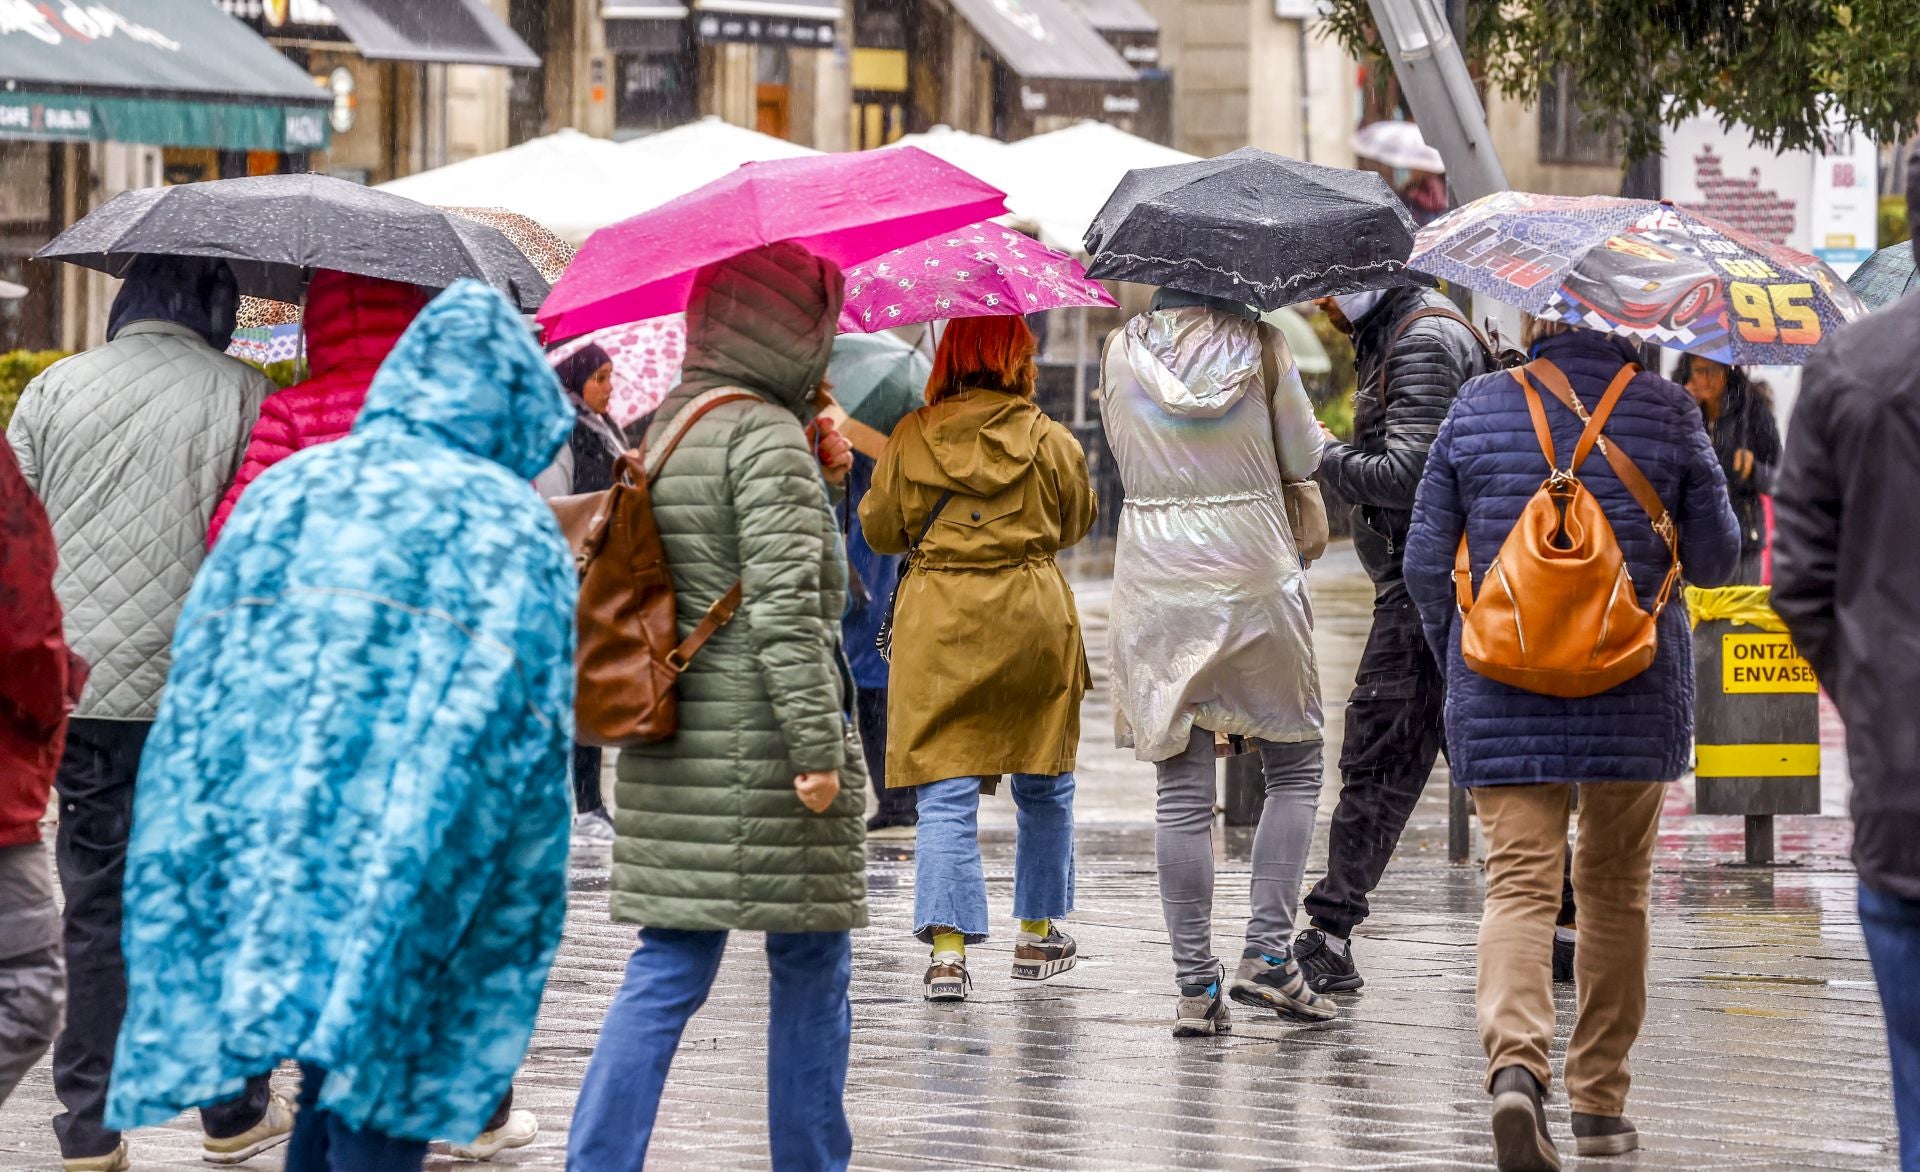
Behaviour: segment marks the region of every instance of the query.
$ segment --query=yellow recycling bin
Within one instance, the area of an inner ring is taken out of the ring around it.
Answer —
[[[1815,814],[1820,810],[1820,759],[1818,685],[1811,667],[1798,653],[1785,626],[1771,608],[1769,587],[1741,586],[1710,589],[1687,587],[1696,671],[1696,811],[1703,814],[1740,815],[1746,818],[1746,860],[1755,865],[1774,861],[1773,817],[1782,814]]]

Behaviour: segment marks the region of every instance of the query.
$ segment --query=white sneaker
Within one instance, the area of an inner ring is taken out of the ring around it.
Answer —
[[[297,1109],[292,1101],[278,1091],[270,1094],[266,1111],[259,1123],[241,1134],[223,1139],[204,1135],[202,1159],[206,1162],[219,1165],[238,1164],[287,1141],[293,1128]]]
[[[103,1156],[66,1158],[62,1162],[63,1172],[127,1172],[131,1167],[128,1145],[123,1137],[114,1151]]]
[[[612,842],[617,835],[607,811],[592,811],[578,814],[574,817],[571,832],[573,838],[594,842]]]
[[[526,1147],[540,1134],[537,1119],[530,1109],[512,1108],[507,1119],[499,1128],[483,1132],[469,1145],[449,1145],[448,1151],[453,1157],[476,1160],[487,1160],[507,1149]]]

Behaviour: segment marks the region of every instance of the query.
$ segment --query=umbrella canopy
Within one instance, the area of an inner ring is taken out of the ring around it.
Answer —
[[[769,243],[791,240],[835,264],[852,265],[889,250],[1006,211],[1001,191],[915,148],[829,154],[750,164],[658,208],[593,234],[537,316],[552,338],[567,338],[611,325],[684,311],[695,273],[707,265]]]
[[[1168,287],[1245,302],[1267,311],[1319,297],[1403,283],[1415,226],[1402,201],[1376,173],[1314,165],[1248,147],[1217,158],[1183,165],[1130,172],[1116,188],[1087,233],[1086,246],[1094,255],[1090,276]]]
[[[1043,243],[1067,251],[1079,251],[1091,224],[1112,192],[1130,171],[1197,162],[1199,158],[1131,134],[1107,123],[1084,120],[1072,126],[1009,143],[1006,152],[1020,177],[1003,187],[1009,192],[1008,205],[1022,220],[1035,223]]]
[[[1871,310],[1878,310],[1898,300],[1914,287],[1917,265],[1911,241],[1878,250],[1857,268],[1847,279],[1847,284]]]
[[[1304,375],[1324,375],[1332,372],[1331,359],[1311,324],[1302,313],[1292,308],[1283,308],[1262,314],[1262,320],[1281,331],[1293,356],[1297,370]]]
[[[890,435],[901,419],[925,404],[925,391],[932,367],[931,360],[918,348],[889,334],[843,334],[834,341],[827,377],[832,386],[834,399],[851,419],[879,433],[881,437]]]
[[[988,223],[967,226],[894,251],[846,271],[846,298],[839,324],[841,332],[868,332],[947,318],[1024,314],[1074,306],[1116,306],[1115,302],[1098,283],[1088,280],[1079,263],[1021,233]]]
[[[578,251],[575,247],[529,216],[498,207],[471,207],[449,206],[441,209],[461,218],[492,227],[502,233],[550,284],[557,281]]]
[[[526,311],[537,307],[547,294],[549,284],[500,231],[407,199],[324,175],[302,174],[239,178],[123,192],[81,220],[36,253],[36,259],[63,260],[119,276],[138,254],[210,257],[229,261],[242,293],[296,303],[312,270],[322,267],[441,289],[462,278],[477,278],[497,288]]]
[[[1389,120],[1368,124],[1353,134],[1352,145],[1357,155],[1378,161],[1390,167],[1439,174],[1445,174],[1444,160],[1438,151],[1426,143],[1417,125],[1411,122]]]
[[[680,380],[686,349],[685,314],[675,314],[603,328],[554,347],[548,358],[555,364],[589,343],[599,345],[610,356],[613,366],[613,388],[607,413],[622,427],[654,410]]]
[[[1662,201],[1499,192],[1457,209],[1420,231],[1410,263],[1419,270],[1456,282],[1538,316],[1701,355],[1728,365],[1800,364],[1830,330],[1867,313],[1865,304],[1823,261]]]
[[[686,190],[616,143],[568,128],[510,147],[382,184],[378,189],[436,206],[483,206],[503,209],[529,217],[571,242],[583,241],[591,232],[655,206]]]

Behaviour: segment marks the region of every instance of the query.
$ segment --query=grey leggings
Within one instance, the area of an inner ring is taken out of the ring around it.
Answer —
[[[1177,984],[1206,984],[1216,977],[1212,946],[1212,910],[1214,887],[1213,826],[1216,801],[1215,738],[1213,732],[1195,727],[1186,752],[1155,764],[1158,775],[1155,848],[1163,910],[1172,948]],[[1245,943],[1277,958],[1287,955],[1322,783],[1322,741],[1291,743],[1255,742],[1261,757],[1266,796],[1253,844],[1250,918]]]

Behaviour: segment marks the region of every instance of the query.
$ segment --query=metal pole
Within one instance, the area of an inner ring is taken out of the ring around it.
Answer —
[[[1083,428],[1087,423],[1088,388],[1087,383],[1087,357],[1089,337],[1088,324],[1090,309],[1082,308],[1075,313],[1074,400],[1073,423],[1076,429]]]
[[[1464,863],[1469,861],[1472,853],[1472,842],[1469,800],[1465,788],[1449,783],[1449,798],[1448,855],[1450,863]]]
[[[1484,112],[1452,28],[1434,0],[1369,0],[1369,7],[1423,138],[1440,152],[1446,164],[1448,182],[1456,199],[1463,203],[1510,187],[1493,145]]]
[[[1747,864],[1758,866],[1772,865],[1775,860],[1774,817],[1769,814],[1750,814],[1745,816],[1745,855]]]

